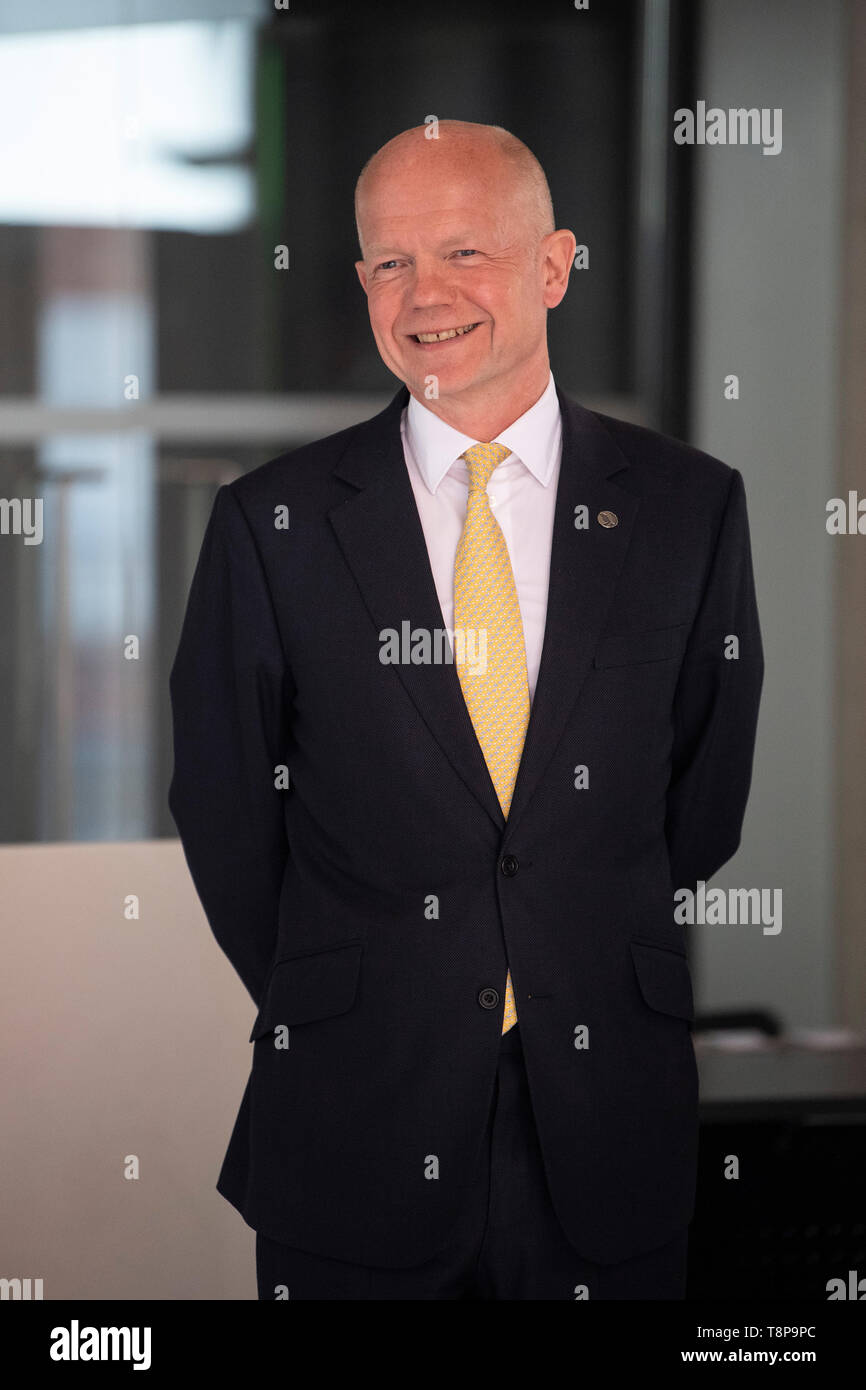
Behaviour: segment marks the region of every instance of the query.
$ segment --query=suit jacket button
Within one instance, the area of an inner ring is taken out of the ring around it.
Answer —
[[[496,1008],[500,1000],[499,992],[493,988],[485,988],[478,994],[478,1001],[481,1006],[487,1010]]]
[[[500,864],[501,871],[504,875],[509,877],[513,876],[517,873],[519,865],[519,861],[514,855],[508,854],[503,857]]]

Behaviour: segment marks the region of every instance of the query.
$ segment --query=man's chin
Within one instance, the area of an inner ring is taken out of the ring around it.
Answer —
[[[438,368],[432,363],[421,373],[414,364],[404,366],[405,375],[396,373],[413,395],[422,400],[433,400],[461,395],[482,383],[485,374],[477,368],[473,370],[442,367]]]

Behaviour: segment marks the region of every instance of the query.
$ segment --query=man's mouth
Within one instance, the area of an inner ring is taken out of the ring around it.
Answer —
[[[445,329],[438,332],[426,333],[421,333],[410,335],[415,341],[423,344],[432,343],[466,335],[477,327],[479,323],[471,323],[466,325],[454,328]]]

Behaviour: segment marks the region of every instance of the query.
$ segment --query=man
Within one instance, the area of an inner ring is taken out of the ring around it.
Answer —
[[[681,1299],[696,1168],[697,1078],[690,1032],[693,1004],[683,931],[673,918],[673,891],[708,878],[736,851],[748,792],[763,666],[741,475],[684,444],[586,410],[559,392],[549,370],[545,317],[565,295],[576,239],[555,227],[545,175],[527,147],[500,128],[446,121],[400,133],[364,166],[356,194],[361,280],[380,357],[405,385],[377,418],[271,461],[217,492],[171,677],[176,755],[170,802],[210,925],[256,1003],[253,1066],[217,1187],[255,1230],[261,1299]]]

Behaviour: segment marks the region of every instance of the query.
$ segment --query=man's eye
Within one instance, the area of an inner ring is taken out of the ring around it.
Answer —
[[[391,260],[379,264],[375,269],[382,270],[386,270],[394,267],[399,263],[395,260]]]
[[[454,253],[460,256],[465,256],[463,257],[473,256],[478,253],[473,249],[462,249]]]

